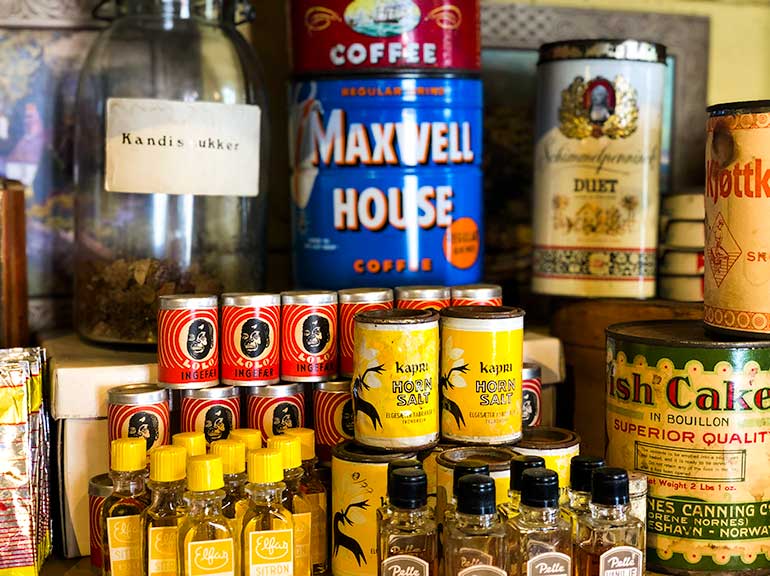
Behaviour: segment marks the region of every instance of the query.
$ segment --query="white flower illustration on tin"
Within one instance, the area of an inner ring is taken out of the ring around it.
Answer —
[[[465,363],[463,357],[464,349],[454,347],[451,335],[446,342],[446,348],[445,355],[447,355],[451,365],[447,373],[440,376],[440,381],[441,389],[444,393],[441,402],[441,410],[449,412],[454,418],[458,428],[465,427],[466,423],[460,406],[446,395],[446,390],[457,388],[466,388],[466,382],[462,375],[467,373],[469,369],[468,363]]]

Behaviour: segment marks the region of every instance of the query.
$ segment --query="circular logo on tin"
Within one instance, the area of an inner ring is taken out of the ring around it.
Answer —
[[[385,37],[398,35],[412,30],[420,23],[421,15],[419,7],[411,0],[355,0],[346,7],[344,14],[344,20],[349,27],[358,33],[374,37]]]
[[[207,443],[210,443],[219,440],[228,438],[230,432],[233,428],[233,415],[230,409],[222,405],[218,405],[210,408],[206,411],[203,430]]]
[[[272,425],[273,435],[279,435],[284,433],[286,429],[301,427],[299,409],[295,404],[287,402],[280,402],[275,408],[273,415],[273,421]]]
[[[158,440],[160,433],[159,419],[155,414],[145,411],[141,411],[134,414],[129,418],[127,436],[131,438],[143,438],[146,442],[146,450],[149,451],[155,444]]]
[[[186,349],[189,357],[197,361],[205,361],[211,356],[215,349],[215,329],[213,323],[206,319],[195,319],[189,325],[186,331],[182,331],[182,336],[185,340],[182,349]]]
[[[315,355],[322,354],[327,350],[331,341],[330,320],[325,316],[317,313],[308,315],[298,327],[298,334],[294,333],[302,347],[307,353]]]
[[[273,348],[274,340],[269,324],[263,320],[256,318],[250,318],[241,325],[240,334],[234,334],[237,341],[236,345],[244,356],[253,360],[258,360],[268,355]]]

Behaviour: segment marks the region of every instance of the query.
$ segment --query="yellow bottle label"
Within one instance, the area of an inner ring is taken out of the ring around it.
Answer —
[[[250,576],[294,576],[294,552],[293,529],[279,530],[256,531],[248,534],[248,564],[246,574]]]
[[[191,542],[187,545],[186,560],[187,572],[186,576],[235,576],[234,548],[232,538],[225,539]]]
[[[139,515],[107,518],[108,540],[108,547],[112,576],[137,576],[142,574],[141,529],[141,520]]]
[[[177,549],[178,527],[148,527],[148,542],[147,546],[148,562],[148,576],[177,576]]]
[[[311,512],[304,512],[302,513],[295,513],[292,515],[294,523],[294,576],[310,576],[311,572],[311,545],[312,531]]]

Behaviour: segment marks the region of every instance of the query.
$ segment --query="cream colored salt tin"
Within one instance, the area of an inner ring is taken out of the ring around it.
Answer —
[[[534,216],[533,291],[541,294],[614,297],[654,297],[658,218],[661,121],[666,49],[661,45],[629,40],[575,40],[541,46],[538,67],[538,95],[534,181]]]
[[[701,188],[696,191],[667,195],[662,198],[661,203],[661,216],[665,216],[669,219],[674,220],[691,220],[702,221],[705,217],[705,210]]]
[[[662,232],[661,241],[668,249],[687,250],[702,250],[705,244],[705,229],[703,221],[676,221],[672,220],[667,223],[666,228]]]
[[[658,280],[660,297],[664,299],[685,302],[702,302],[704,295],[704,275],[659,275]]]

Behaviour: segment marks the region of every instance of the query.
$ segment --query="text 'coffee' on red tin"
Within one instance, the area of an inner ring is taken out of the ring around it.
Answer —
[[[332,291],[312,290],[283,292],[281,296],[282,309],[281,314],[281,380],[291,382],[315,382],[336,378],[338,355],[337,332],[338,316],[337,293]]]
[[[483,284],[474,284],[460,285],[451,287],[451,306],[502,306],[502,286],[494,284]]]
[[[440,310],[450,306],[451,298],[451,291],[449,287],[443,286],[433,286],[421,285],[419,286],[399,286],[395,288],[396,308],[403,309],[417,309],[421,310],[430,309]]]
[[[232,293],[222,295],[221,375],[223,384],[235,386],[244,386],[275,384],[280,381],[280,295],[261,293]]]
[[[291,383],[266,386],[243,388],[244,392],[247,396],[248,428],[261,430],[264,442],[270,437],[282,434],[288,428],[306,427],[304,383]]]
[[[101,474],[91,478],[88,485],[89,507],[89,527],[90,561],[91,567],[100,573],[103,562],[103,539],[101,527],[101,518],[102,506],[106,498],[112,494],[113,490],[113,484],[108,474]]]
[[[320,461],[331,461],[331,451],[333,447],[344,441],[354,439],[354,414],[351,391],[351,379],[341,379],[314,384],[313,397],[313,418],[316,435],[316,453]]]
[[[351,288],[338,291],[339,307],[340,375],[344,377],[349,377],[353,375],[354,335],[354,318],[356,314],[367,311],[393,308],[393,291],[388,288]]]
[[[169,391],[149,382],[144,384],[131,384],[114,387],[108,390],[108,430],[110,444],[114,439],[130,437],[145,439],[148,456],[150,451],[156,447],[170,443],[170,424]]]
[[[195,390],[182,390],[181,423],[182,432],[204,432],[207,444],[218,440],[227,439],[231,431],[239,427],[241,410],[240,393],[238,388],[230,386],[217,386],[217,387]]]
[[[218,300],[214,295],[166,295],[159,297],[158,328],[158,381],[161,386],[180,389],[212,387],[219,384],[219,345],[218,341],[219,327]]]

